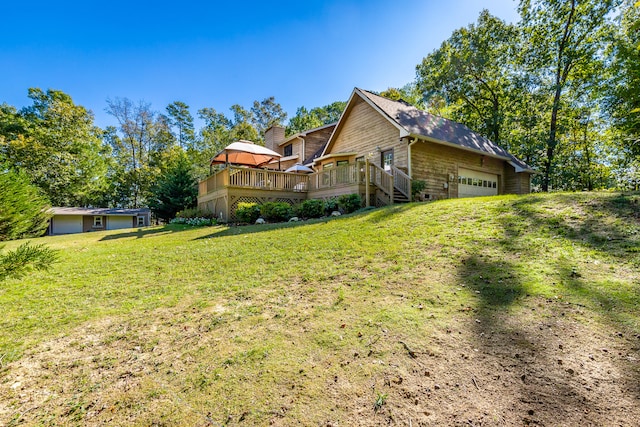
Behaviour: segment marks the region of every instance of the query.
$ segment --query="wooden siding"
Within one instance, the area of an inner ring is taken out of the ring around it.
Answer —
[[[353,106],[342,119],[340,130],[334,137],[332,145],[325,154],[334,154],[342,152],[354,152],[358,154],[354,157],[367,156],[372,153],[371,163],[381,167],[381,151],[393,149],[395,167],[407,167],[407,143],[400,140],[400,131],[377,111],[358,96],[353,102]]]
[[[307,134],[305,138],[305,150],[304,155],[301,161],[307,158],[312,155],[326,144],[336,126],[330,126]]]
[[[531,175],[527,173],[516,173],[512,166],[505,162],[505,185],[504,194],[526,194],[530,193],[530,185]]]
[[[458,169],[462,168],[484,172],[498,175],[498,193],[503,194],[503,186],[502,177],[504,173],[504,161],[483,155],[430,142],[421,141],[411,146],[412,179],[417,180],[422,180],[426,182],[426,187],[423,193],[430,199],[454,198],[458,196]],[[449,188],[444,188],[446,183]]]
[[[273,151],[278,152],[278,144],[285,140],[285,128],[281,126],[274,125],[267,129],[264,136],[265,142],[265,147]]]

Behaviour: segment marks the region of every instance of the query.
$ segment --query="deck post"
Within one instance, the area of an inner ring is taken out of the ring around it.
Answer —
[[[394,178],[392,173],[390,176],[390,204],[393,205],[394,203]]]
[[[370,207],[370,179],[369,160],[367,157],[365,160],[365,191],[366,207]]]

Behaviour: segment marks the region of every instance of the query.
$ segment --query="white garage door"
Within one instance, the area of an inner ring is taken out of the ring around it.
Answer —
[[[471,197],[497,195],[498,193],[498,175],[459,168],[458,187],[458,197]]]
[[[107,230],[112,230],[128,228],[133,228],[133,221],[131,216],[107,216]]]
[[[83,221],[82,216],[57,215],[53,217],[52,232],[54,234],[62,234],[83,233]]]

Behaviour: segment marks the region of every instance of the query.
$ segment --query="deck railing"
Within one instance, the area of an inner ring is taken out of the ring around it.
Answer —
[[[364,167],[362,163],[357,163],[355,164],[343,165],[321,171],[310,175],[309,188],[311,190],[318,190],[331,188],[333,187],[360,184],[364,183]]]
[[[408,200],[411,200],[411,178],[405,173],[401,170],[392,165],[393,182],[395,189],[396,189],[405,196],[406,196]]]
[[[369,169],[370,182],[380,189],[385,193],[391,197],[392,197],[393,193],[394,183],[393,176],[375,164],[369,163]]]
[[[281,190],[299,192],[304,192],[308,191],[309,185],[309,176],[304,174],[290,173],[260,169],[243,168],[230,166],[219,171],[205,180],[199,182],[199,195],[201,196],[226,187],[233,187],[252,188],[266,190]]]
[[[202,196],[226,187],[253,188],[263,190],[275,190],[301,192],[313,191],[351,185],[364,185],[366,163],[360,162],[354,164],[344,165],[314,173],[309,175],[261,169],[242,168],[233,166],[225,168],[199,183],[199,195]],[[369,182],[381,190],[393,200],[394,187],[409,198],[411,193],[411,179],[402,171],[392,166],[391,174],[373,163],[368,163],[369,171]]]

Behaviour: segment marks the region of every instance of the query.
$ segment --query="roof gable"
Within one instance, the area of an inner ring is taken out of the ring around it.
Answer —
[[[517,172],[534,172],[531,167],[488,139],[470,129],[463,124],[430,114],[415,107],[402,100],[395,101],[358,88],[355,88],[325,150],[322,154],[326,155],[329,151],[345,117],[353,106],[355,97],[360,97],[397,128],[400,132],[400,137],[411,136],[427,139],[431,141],[467,150],[484,153],[491,156],[504,159],[514,167]]]

